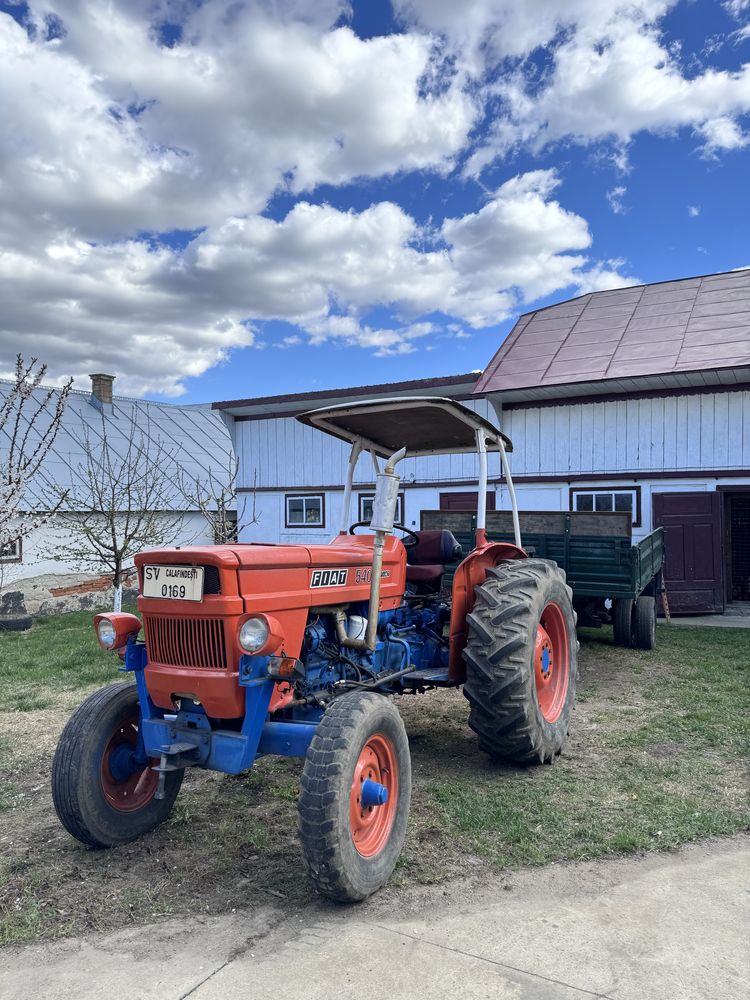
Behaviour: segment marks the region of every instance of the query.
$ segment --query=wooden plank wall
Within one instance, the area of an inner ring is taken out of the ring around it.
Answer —
[[[750,467],[750,391],[698,394],[510,410],[503,414],[503,428],[515,445],[510,467],[515,475],[559,475],[567,473],[607,473],[696,469],[738,469]]]
[[[626,473],[709,469],[713,470],[750,468],[750,392],[738,391],[508,410],[503,414],[503,429],[513,441],[514,451],[510,459],[512,472],[517,476],[537,476],[585,473]],[[298,423],[293,417],[241,422],[237,426],[241,486],[296,488],[341,485],[349,450],[344,443]],[[477,480],[476,457],[459,455],[407,460],[399,465],[403,480],[425,483]],[[372,468],[369,456],[363,456],[358,465],[355,482],[372,482]],[[476,400],[466,404],[495,424],[494,410],[487,400]],[[497,476],[497,458],[490,456],[490,475]]]

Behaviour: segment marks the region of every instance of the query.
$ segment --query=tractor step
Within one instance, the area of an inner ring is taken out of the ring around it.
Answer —
[[[401,679],[401,683],[403,687],[412,688],[419,688],[425,686],[455,686],[455,682],[449,680],[448,675],[448,667],[437,668],[413,671]]]

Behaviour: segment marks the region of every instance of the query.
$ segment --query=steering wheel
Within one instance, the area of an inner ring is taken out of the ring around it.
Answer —
[[[402,541],[403,546],[408,549],[412,548],[419,543],[419,538],[418,534],[402,524],[398,523],[394,523],[393,528],[402,531],[409,537]],[[359,521],[353,523],[349,528],[349,534],[354,535],[357,527],[370,527],[370,521]]]

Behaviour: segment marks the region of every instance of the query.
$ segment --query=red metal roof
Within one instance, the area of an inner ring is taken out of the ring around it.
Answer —
[[[475,393],[505,391],[582,382],[597,382],[750,365],[750,269],[736,271],[588,294],[521,316],[477,383]]]

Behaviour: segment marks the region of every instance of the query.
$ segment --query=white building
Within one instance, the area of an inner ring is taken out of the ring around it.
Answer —
[[[75,496],[88,445],[96,449],[104,435],[115,460],[127,454],[129,443],[135,441],[163,457],[165,484],[160,515],[171,529],[169,544],[211,544],[215,540],[207,519],[189,503],[178,489],[170,487],[181,473],[187,483],[205,477],[209,467],[220,482],[227,481],[232,461],[231,440],[224,420],[207,405],[182,406],[112,396],[113,376],[92,376],[92,391],[72,391],[57,435],[36,481],[30,485],[26,500],[26,509],[47,510],[54,504],[56,489],[70,489]],[[17,539],[0,552],[0,614],[19,612],[24,605],[32,613],[92,605],[91,592],[107,588],[108,578],[72,559],[66,561],[60,558],[61,544],[74,537],[69,518],[64,518],[64,528],[53,518],[26,537]],[[0,458],[9,441],[7,428],[0,432]],[[11,384],[0,381],[0,400]],[[40,388],[36,394],[39,401],[47,391]]]
[[[730,600],[750,600],[750,270],[584,295],[522,316],[482,374],[215,403],[230,425],[240,465],[239,521],[243,505],[253,504],[258,520],[242,531],[242,541],[326,541],[339,527],[347,446],[295,421],[296,414],[315,407],[384,396],[440,395],[458,399],[499,425],[515,444],[510,462],[521,510],[630,510],[634,539],[663,524],[667,538],[667,580],[674,611],[722,610]],[[472,509],[476,504],[477,468],[470,455],[406,460],[402,465],[402,522],[416,530],[423,510]],[[366,520],[374,483],[369,456],[358,463],[350,520]],[[510,506],[497,470],[493,469],[488,509]]]

